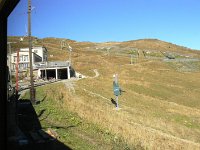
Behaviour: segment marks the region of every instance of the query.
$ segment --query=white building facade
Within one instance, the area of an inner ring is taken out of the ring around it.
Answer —
[[[33,47],[32,50],[32,52],[36,54],[42,58],[42,61],[40,62],[46,62],[47,60],[47,49],[44,47]],[[23,52],[29,52],[29,48],[21,48],[20,51]]]
[[[34,68],[35,64],[35,63],[44,62],[48,61],[47,60],[47,49],[44,47],[33,47],[32,50],[32,64]],[[20,71],[26,70],[30,67],[29,62],[30,64],[29,59],[29,48],[21,48],[19,52],[19,62],[18,66]],[[16,70],[17,58],[17,51],[16,53],[12,53],[11,56],[11,64],[12,64],[11,68],[14,72]]]
[[[22,71],[27,69],[28,67],[29,69],[29,52],[19,52],[19,65],[18,63],[19,70],[20,70]],[[13,53],[11,56],[11,61],[12,67],[11,69],[15,71],[16,70],[17,58],[17,53]],[[36,54],[32,52],[32,65],[33,65],[38,62],[41,62],[42,60],[42,58]]]

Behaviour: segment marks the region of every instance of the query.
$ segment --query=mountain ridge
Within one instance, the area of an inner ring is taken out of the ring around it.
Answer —
[[[80,42],[78,41],[65,38],[48,37],[44,38],[41,39],[36,37],[32,37],[33,39],[33,45],[45,46],[51,43],[55,45],[55,47],[59,48],[62,40],[66,41],[67,44],[69,44],[76,49],[86,49],[90,48],[91,49],[95,49],[112,48],[118,51],[123,50],[129,50],[127,51],[136,50],[149,51],[168,52],[177,53],[185,55],[192,55],[192,56],[200,58],[200,50],[194,49],[189,48],[175,44],[157,39],[149,39],[151,38],[143,39],[139,39],[126,41],[118,42],[114,41],[102,42],[99,43],[95,42],[84,41]],[[19,42],[20,36],[8,36],[8,42],[17,42],[11,45],[14,49],[28,46],[28,37],[25,37],[23,42]]]

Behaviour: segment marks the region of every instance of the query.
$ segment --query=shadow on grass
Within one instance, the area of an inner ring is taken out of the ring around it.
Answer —
[[[46,111],[42,110],[39,115],[37,115],[33,106],[29,99],[21,99],[17,101],[17,112],[16,110],[17,116],[17,124],[20,130],[20,134],[17,136],[17,140],[7,142],[7,149],[10,150],[16,149],[19,150],[46,150],[44,149],[53,150],[71,150],[71,148],[59,141],[58,137],[55,137],[42,130],[42,127],[38,118],[40,116]]]
[[[42,128],[45,129],[49,128],[62,129],[67,129],[76,127],[78,126],[72,125],[66,127],[53,125],[51,125],[48,127]]]
[[[46,99],[47,95],[43,96],[45,97],[39,102],[42,102]]]
[[[111,102],[116,108],[117,106],[117,105],[116,101],[112,98],[111,97]]]
[[[38,118],[42,116],[46,110],[47,109],[42,109],[38,115]]]

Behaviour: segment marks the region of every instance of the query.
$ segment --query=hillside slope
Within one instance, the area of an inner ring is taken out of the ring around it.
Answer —
[[[33,46],[47,46],[47,48],[54,49],[60,49],[61,51],[61,41],[63,40],[74,48],[74,50],[104,50],[109,49],[115,51],[119,51],[121,50],[130,52],[132,50],[153,51],[160,52],[160,51],[164,52],[168,52],[181,54],[186,56],[187,55],[193,57],[195,57],[200,58],[200,51],[196,50],[195,50],[181,46],[167,42],[156,39],[144,39],[128,41],[120,42],[108,42],[100,43],[84,42],[80,42],[73,40],[61,38],[54,38],[50,37],[48,38],[38,39],[37,37],[33,37]],[[20,37],[15,36],[11,36],[9,37],[8,38],[8,42],[17,42],[12,44],[13,49],[14,49],[22,47],[27,47],[28,45],[28,39],[29,38],[25,37],[23,42],[19,42]],[[66,44],[65,50],[67,50],[67,46]]]
[[[75,142],[71,138],[88,142],[85,146],[89,145],[95,149],[103,145],[102,149],[112,148],[117,140],[122,139],[119,143],[123,145],[122,147],[131,147],[138,144],[140,148],[149,149],[200,149],[200,103],[199,99],[200,95],[200,65],[199,56],[199,51],[192,50],[161,41],[152,39],[141,40],[122,42],[109,42],[103,43],[81,42],[65,39],[73,49],[72,54],[72,66],[78,72],[87,77],[79,80],[62,81],[64,82],[46,86],[36,89],[38,94],[37,99],[43,99],[45,96],[45,102],[35,108],[47,110],[40,118],[48,117],[41,122],[45,126],[49,126],[49,122],[52,124],[61,124],[66,127],[70,125],[63,112],[68,113],[75,113],[82,122],[83,126],[75,127],[72,131],[64,128],[56,130],[61,134],[61,140],[65,143],[77,149],[81,149],[81,141],[78,148]],[[54,38],[46,38],[35,41],[35,46],[40,45],[46,46],[48,50],[49,60],[61,60],[66,61],[69,57],[69,52],[67,47],[61,49],[60,41],[64,39]],[[124,92],[119,97],[119,107],[121,108],[118,112],[112,102],[116,100],[113,94],[113,76],[116,72],[119,76],[119,83]],[[160,51],[168,53],[175,53],[180,56],[173,59],[168,59],[164,57]],[[85,132],[81,130],[94,125],[98,125],[98,131],[90,129]],[[130,65],[130,53],[134,56]],[[28,44],[25,41],[20,44]],[[54,113],[47,114],[53,110]],[[185,57],[189,54],[190,58]],[[109,138],[106,137],[109,132]]]

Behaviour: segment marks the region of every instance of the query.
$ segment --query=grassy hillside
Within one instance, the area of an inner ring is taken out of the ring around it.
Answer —
[[[164,56],[159,53],[163,49],[168,52],[163,42],[154,40],[152,46],[146,47],[140,47],[132,41],[120,43],[112,43],[114,42],[102,43],[79,42],[68,40],[73,49],[72,56],[73,68],[77,71],[87,76],[88,78],[77,80],[64,81],[60,83],[37,88],[37,99],[45,99],[41,104],[36,105],[35,109],[39,114],[42,109],[47,109],[41,116],[41,122],[44,128],[48,126],[55,126],[59,125],[66,128],[56,128],[57,132],[61,135],[61,140],[68,145],[75,149],[173,149],[200,149],[200,103],[199,99],[200,95],[200,64],[199,60],[193,58],[199,58],[199,51],[194,51],[173,45],[170,47],[176,47],[178,51],[171,51],[175,53],[192,56],[188,59],[184,57],[166,61]],[[60,49],[59,39],[43,39],[43,44],[48,48],[49,56],[54,55],[48,58],[51,60],[66,60],[69,56],[67,49]],[[116,72],[119,76],[119,83],[121,87],[125,92],[119,97],[119,106],[121,109],[117,111],[110,100],[115,98],[112,87],[113,76]],[[147,50],[147,48],[153,50],[159,59],[148,57],[142,52]],[[130,64],[130,54],[132,48],[136,49],[138,53],[134,52],[133,64]],[[156,41],[164,48],[159,49],[154,45]],[[72,128],[67,128],[72,125],[76,127]]]
[[[44,131],[50,128],[57,132],[59,136],[58,140],[72,148],[72,149],[83,150],[94,149],[92,150],[101,149],[114,149],[118,150],[125,149],[144,149],[138,144],[132,145],[127,143],[123,137],[117,134],[113,133],[107,128],[100,125],[92,121],[80,116],[77,112],[71,110],[71,105],[69,108],[69,102],[75,100],[70,98],[73,96],[68,91],[64,84],[60,84],[56,83],[56,84],[44,86],[45,87],[40,87],[36,89],[37,95],[37,99],[41,100],[40,104],[35,106],[35,109],[39,117],[40,122]],[[29,98],[28,92],[23,98]]]
[[[51,37],[47,38],[39,39],[36,37],[32,37],[33,41],[33,46],[46,46],[49,50],[49,54],[51,54],[55,55],[55,57],[59,56],[62,58],[52,58],[53,60],[56,59],[60,59],[60,60],[64,59],[60,53],[61,47],[61,41],[63,40],[67,43],[71,45],[75,51],[74,50],[75,53],[81,51],[95,51],[106,52],[109,48],[109,52],[117,54],[129,54],[133,52],[134,50],[136,51],[140,51],[144,52],[145,55],[150,56],[154,56],[163,57],[163,53],[170,53],[178,57],[185,57],[187,56],[193,58],[200,58],[200,51],[188,48],[174,44],[156,39],[146,39],[136,40],[121,42],[108,42],[102,43],[82,42],[78,42],[73,40],[61,38],[53,38]],[[12,37],[8,37],[8,41],[11,42],[17,42],[12,44],[13,51],[16,51],[16,48],[25,47],[29,46],[28,45],[28,39],[29,38],[25,37],[23,42],[20,42],[20,37],[14,36],[10,36]],[[64,51],[67,50],[67,44],[62,50]],[[56,51],[59,54],[55,54]]]

